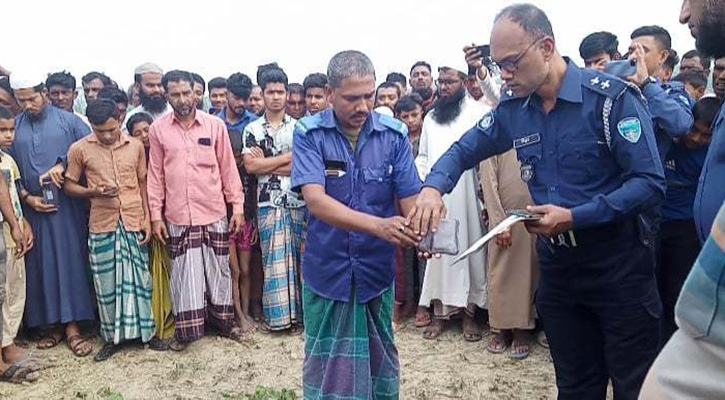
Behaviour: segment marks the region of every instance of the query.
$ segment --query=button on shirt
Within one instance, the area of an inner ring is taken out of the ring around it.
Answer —
[[[339,129],[333,110],[326,110],[314,116],[303,118],[295,128],[292,170],[292,186],[298,188],[311,183],[324,187],[327,195],[354,210],[383,218],[397,215],[396,198],[404,199],[420,193],[420,182],[406,135],[407,131],[402,122],[373,112],[364,125],[358,137],[357,147],[355,151],[343,132]],[[310,214],[306,241],[307,245],[302,266],[305,282],[314,292],[323,297],[345,302],[350,300],[351,290],[354,283],[358,302],[365,303],[389,289],[394,279],[394,246],[370,234],[347,231],[333,227]]]
[[[113,198],[94,197],[90,199],[91,205],[89,224],[89,231],[94,234],[115,232],[120,217],[126,230],[132,232],[140,231],[145,217],[140,188],[140,183],[145,182],[147,173],[145,152],[143,144],[137,139],[122,135],[120,142],[111,148],[101,145],[94,133],[73,144],[69,150],[66,177],[77,183],[85,173],[89,188],[101,186],[119,188],[118,196]]]
[[[533,200],[538,204],[551,204],[571,209],[576,229],[604,225],[658,206],[664,197],[665,183],[662,165],[657,152],[652,126],[652,118],[642,100],[621,81],[609,75],[580,68],[568,60],[568,67],[554,107],[548,114],[544,112],[541,101],[536,93],[526,98],[511,98],[512,93],[506,91],[498,108],[486,116],[443,155],[427,178],[424,186],[434,187],[442,193],[448,193],[454,188],[463,171],[472,168],[482,160],[497,154],[501,154],[514,147],[522,166],[522,177],[526,177]],[[604,128],[603,108],[607,97],[614,99],[609,120],[610,130],[609,144]]]
[[[712,138],[699,181],[695,202],[694,211],[695,222],[699,238],[704,243],[711,229],[716,216],[725,199],[725,106],[723,106],[715,122],[712,127]]]
[[[162,220],[162,208],[167,220],[175,225],[192,226],[208,225],[226,217],[226,203],[232,204],[233,214],[243,214],[243,196],[241,180],[238,173],[226,127],[223,120],[196,109],[194,121],[188,129],[183,126],[173,113],[156,120],[151,126],[149,135],[150,151],[148,186],[149,207],[152,221]]]

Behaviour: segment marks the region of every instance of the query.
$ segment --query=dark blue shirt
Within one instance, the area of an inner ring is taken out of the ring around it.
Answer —
[[[333,110],[329,109],[315,115],[301,119],[295,129],[293,143],[292,186],[297,189],[310,183],[324,186],[326,194],[353,210],[383,218],[397,215],[396,199],[404,199],[419,193],[421,185],[407,137],[407,129],[401,121],[373,112],[364,125],[358,137],[357,148],[353,149],[348,139],[338,126]],[[372,235],[338,229],[310,214],[302,269],[306,285],[316,293],[326,298],[348,302],[353,283],[358,302],[365,303],[389,289],[394,279],[394,246]]]
[[[642,92],[646,99],[654,122],[654,131],[661,160],[665,160],[673,139],[687,135],[692,127],[694,120],[691,110],[692,107],[691,100],[685,89],[685,85],[677,81],[665,84],[649,84],[644,87]]]
[[[723,106],[715,122],[712,127],[712,138],[699,181],[694,209],[694,215],[697,231],[701,241],[703,244],[709,235],[716,216],[725,199],[725,106]]]
[[[664,162],[665,174],[667,185],[666,198],[662,206],[661,215],[664,220],[691,220],[693,216],[693,208],[699,179],[708,150],[707,146],[696,149],[690,149],[681,143],[673,143]]]
[[[232,124],[228,121],[226,116],[227,108],[225,107],[222,111],[217,114],[216,115],[225,122],[228,130],[234,130],[238,131],[241,135],[248,124],[253,121],[259,118],[259,117],[245,109],[243,116],[236,123]]]
[[[506,93],[497,109],[487,115],[447,151],[436,164],[424,184],[445,193],[452,191],[463,172],[489,157],[515,148],[522,167],[522,178],[528,179],[528,187],[535,203],[557,205],[572,210],[575,229],[606,224],[657,206],[661,203],[665,192],[664,172],[657,152],[650,114],[641,98],[622,81],[612,76],[591,70],[583,70],[570,61],[554,107],[548,114],[544,112],[540,98],[536,93],[526,98],[512,98],[510,92]],[[612,101],[608,122],[610,135],[605,134],[604,108],[607,97]]]

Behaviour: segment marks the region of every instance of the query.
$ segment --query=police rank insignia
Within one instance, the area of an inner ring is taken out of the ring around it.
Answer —
[[[637,143],[642,133],[641,123],[639,119],[635,117],[630,117],[622,120],[617,124],[617,128],[620,135],[626,140],[632,143]]]
[[[492,112],[488,112],[479,122],[478,125],[479,129],[484,130],[484,131],[488,129],[493,125],[494,121],[494,117]]]

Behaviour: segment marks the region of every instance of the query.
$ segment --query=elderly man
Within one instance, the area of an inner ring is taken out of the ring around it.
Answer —
[[[417,245],[417,237],[405,225],[405,220],[396,214],[396,199],[404,213],[411,210],[420,187],[404,125],[398,120],[372,112],[375,94],[375,71],[368,57],[358,51],[345,51],[334,55],[328,67],[329,86],[326,93],[333,108],[301,120],[295,129],[293,145],[292,186],[301,189],[310,213],[303,267],[304,282],[303,297],[305,336],[305,356],[303,382],[305,399],[343,398],[348,399],[397,399],[399,395],[399,367],[397,351],[393,342],[392,316],[393,312],[394,245]]]
[[[25,216],[35,230],[36,246],[26,257],[27,273],[26,327],[54,327],[37,343],[40,349],[54,348],[66,336],[69,347],[76,356],[86,356],[92,352],[91,342],[81,335],[77,322],[95,319],[87,272],[89,268],[87,243],[88,233],[88,222],[83,201],[69,197],[59,189],[63,183],[68,151],[71,145],[89,134],[91,130],[79,117],[69,112],[49,105],[47,89],[41,78],[28,78],[13,75],[11,81],[16,99],[24,111],[16,120],[16,138],[8,153],[16,160],[22,176],[23,189],[20,194],[21,200],[26,205]]]
[[[541,273],[536,296],[537,308],[548,337],[555,368],[560,399],[605,399],[610,378],[616,399],[636,399],[646,372],[657,353],[658,321],[661,311],[654,272],[653,234],[643,215],[661,205],[665,189],[663,168],[657,153],[651,117],[640,96],[623,81],[591,69],[582,69],[558,52],[552,26],[543,11],[530,4],[518,4],[507,7],[496,17],[491,34],[491,57],[501,70],[501,77],[506,84],[499,106],[483,118],[443,155],[427,177],[413,213],[409,214],[413,230],[423,235],[437,228],[440,217],[447,215],[442,195],[451,192],[464,172],[492,156],[514,149],[521,164],[520,177],[527,184],[536,206],[527,208],[539,218],[526,223],[530,232],[540,235],[537,245]]]
[[[150,151],[148,182],[148,194],[153,233],[158,240],[169,244],[172,260],[171,291],[176,328],[176,339],[170,346],[173,351],[182,351],[190,342],[203,337],[207,319],[219,327],[222,335],[238,341],[243,340],[243,332],[235,324],[229,264],[229,231],[238,232],[243,225],[243,189],[236,166],[226,126],[221,119],[197,110],[192,88],[193,80],[189,72],[174,70],[163,76],[162,83],[166,96],[174,111],[154,122],[149,133]],[[233,212],[230,228],[227,222],[227,204],[231,205]]]

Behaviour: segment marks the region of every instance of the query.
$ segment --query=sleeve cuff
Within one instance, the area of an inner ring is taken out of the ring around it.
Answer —
[[[574,229],[578,229],[585,228],[591,226],[595,224],[596,208],[595,204],[590,202],[577,206],[571,209],[572,216],[573,220],[573,225]]]
[[[161,210],[159,210],[151,209],[150,212],[152,221],[160,221],[163,219],[162,216]]]
[[[310,184],[318,184],[324,187],[325,185],[325,178],[317,174],[307,174],[303,175],[294,176],[292,180],[292,189],[300,188],[305,185]]]
[[[232,212],[234,215],[243,214],[244,214],[244,203],[242,202],[237,202],[232,205]]]
[[[430,187],[434,188],[440,192],[441,194],[445,194],[452,190],[452,183],[449,177],[444,174],[440,172],[434,172],[430,173],[422,186],[425,187]]]

